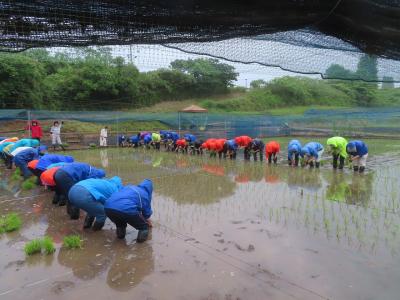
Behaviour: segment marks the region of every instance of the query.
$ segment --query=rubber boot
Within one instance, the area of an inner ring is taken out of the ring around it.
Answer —
[[[275,165],[276,163],[277,165],[278,158],[276,157],[275,156],[273,160]]]
[[[143,229],[145,230],[139,230],[138,235],[136,241],[139,243],[141,243],[147,240],[149,234],[149,230],[147,229]]]
[[[70,207],[70,219],[75,220],[79,219],[80,215],[80,209],[71,205],[69,205]]]
[[[316,162],[315,164],[316,168],[319,168],[320,166],[320,162]]]
[[[353,168],[354,172],[358,172],[359,171],[359,167],[358,166],[354,166]]]
[[[59,199],[58,204],[60,206],[65,206],[66,204],[66,197],[63,195],[59,195]]]
[[[309,164],[310,168],[314,168],[314,163],[312,160]]]
[[[344,166],[345,158],[340,156],[339,159],[339,168],[337,169],[342,170],[343,170]]]
[[[333,156],[333,168],[336,169],[337,169],[337,163],[338,157],[337,156]]]
[[[292,160],[288,160],[288,165],[291,166],[292,166]]]
[[[124,239],[126,234],[126,227],[117,227],[116,232],[118,239]]]
[[[98,231],[102,229],[105,223],[103,222],[94,222],[92,229],[94,231]]]
[[[95,217],[87,215],[86,216],[84,222],[83,228],[86,229],[92,227],[93,223],[95,219]]]
[[[365,167],[363,166],[362,165],[359,169],[359,173],[363,173],[365,171]]]
[[[56,193],[55,193],[52,200],[52,204],[58,204],[60,200],[60,198],[58,194]]]

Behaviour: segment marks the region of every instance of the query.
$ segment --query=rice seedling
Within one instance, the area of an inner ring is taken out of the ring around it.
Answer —
[[[43,237],[45,238],[40,239],[36,239],[32,240],[26,244],[25,245],[24,250],[26,255],[32,255],[38,253],[43,253],[47,255],[54,253],[56,249],[55,248],[54,243],[52,238],[48,236]]]
[[[40,253],[42,248],[42,243],[41,239],[35,239],[25,244],[24,250],[25,254],[29,256],[38,253]]]
[[[41,242],[42,248],[45,254],[50,254],[54,253],[56,249],[55,248],[54,243],[52,238],[48,236],[45,236],[42,240]]]
[[[81,236],[75,235],[68,235],[70,236],[65,236],[63,240],[63,246],[67,248],[68,249],[74,249],[81,248],[82,246],[82,241],[80,237]]]
[[[33,189],[36,185],[35,183],[36,179],[35,177],[32,177],[26,180],[22,183],[21,188],[26,191],[29,190]]]
[[[7,215],[0,218],[0,233],[9,232],[15,231],[20,229],[22,225],[22,221],[20,217],[15,213],[11,213]]]
[[[17,181],[21,179],[21,172],[19,168],[16,168],[16,169],[13,173],[10,178],[13,181]]]

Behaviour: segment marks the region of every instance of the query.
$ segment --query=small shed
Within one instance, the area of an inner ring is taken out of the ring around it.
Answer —
[[[208,110],[197,105],[191,105],[185,108],[184,108],[178,112],[179,134],[181,130],[183,125],[185,129],[194,130],[200,130],[202,131],[206,129],[208,118]]]

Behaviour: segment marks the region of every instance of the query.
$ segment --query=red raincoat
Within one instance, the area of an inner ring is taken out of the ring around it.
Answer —
[[[41,139],[43,135],[41,126],[37,120],[32,120],[31,124],[28,124],[24,130],[31,131],[31,138],[34,138]],[[32,124],[36,122],[37,125],[35,126]]]
[[[280,151],[280,145],[279,143],[275,141],[271,141],[266,144],[265,151],[266,155],[274,153],[279,153]]]

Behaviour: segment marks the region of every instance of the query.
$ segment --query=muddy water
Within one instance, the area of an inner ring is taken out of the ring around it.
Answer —
[[[398,299],[400,274],[400,253],[399,184],[400,160],[398,156],[377,156],[371,158],[371,169],[364,175],[354,175],[348,170],[334,173],[327,164],[320,170],[308,170],[254,163],[222,161],[164,153],[128,149],[73,152],[75,158],[106,169],[109,175],[119,175],[127,182],[137,183],[146,178],[153,178],[155,189],[153,208],[154,212],[151,239],[143,244],[135,244],[136,231],[130,227],[125,241],[116,240],[113,226],[109,221],[101,232],[82,231],[83,215],[79,221],[68,220],[64,208],[51,206],[51,193],[40,188],[29,192],[20,192],[20,183],[9,180],[9,174],[3,171],[1,185],[0,214],[15,211],[23,215],[24,226],[19,232],[0,235],[0,299],[83,299],[87,297],[104,299]],[[23,246],[26,241],[45,235],[51,235],[58,245],[55,255],[24,257]],[[84,241],[84,249],[72,251],[62,248],[62,237],[73,233],[81,235]]]

